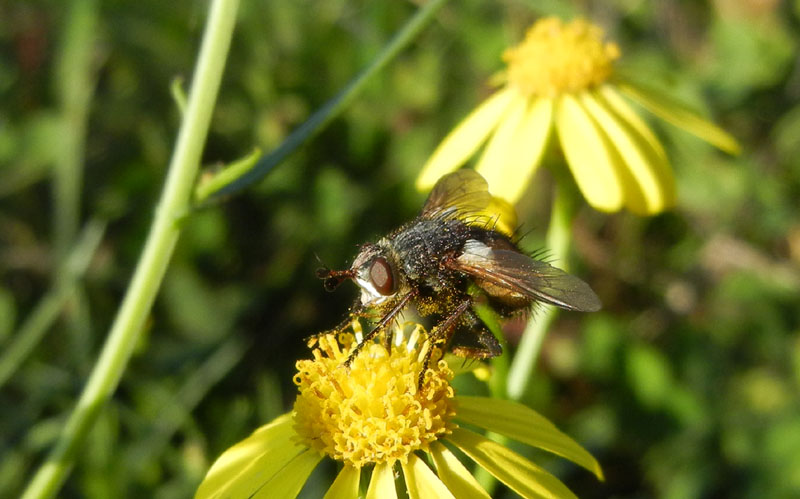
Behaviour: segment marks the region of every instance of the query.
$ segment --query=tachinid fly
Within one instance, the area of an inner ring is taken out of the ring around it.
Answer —
[[[483,359],[501,355],[501,345],[471,307],[481,295],[494,310],[504,317],[528,310],[536,301],[575,311],[590,312],[599,310],[601,305],[597,296],[585,282],[543,261],[535,259],[521,251],[513,238],[495,227],[496,216],[486,212],[492,201],[486,181],[475,170],[459,170],[442,177],[433,188],[419,216],[376,242],[364,244],[349,269],[340,271],[321,269],[317,272],[327,290],[332,291],[344,280],[353,279],[360,288],[362,294],[347,319],[377,315],[381,317],[372,330],[367,333],[345,363],[349,365],[366,343],[386,329],[408,305],[414,304],[421,316],[438,315],[439,320],[429,333],[431,344],[444,348],[462,357]],[[420,379],[420,387],[432,352],[432,347],[428,352]]]

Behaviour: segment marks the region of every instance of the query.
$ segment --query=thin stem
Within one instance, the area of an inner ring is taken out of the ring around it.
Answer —
[[[195,200],[201,200],[207,199],[212,195],[238,179],[251,170],[257,162],[263,155],[260,148],[255,148],[251,153],[244,157],[229,164],[222,170],[216,174],[206,179],[202,178],[195,189]]]
[[[370,80],[416,38],[425,26],[432,21],[434,16],[448,0],[430,0],[413,16],[378,55],[372,63],[359,74],[343,89],[335,96],[328,101],[305,122],[295,130],[273,151],[261,159],[249,170],[241,173],[235,180],[226,177],[228,183],[216,182],[212,179],[203,185],[203,189],[197,192],[196,200],[199,204],[241,191],[264,177],[276,166],[308,140],[319,132],[342,112],[358,95]],[[218,175],[232,176],[223,170]]]
[[[551,306],[545,306],[543,310],[539,311],[529,322],[523,334],[516,354],[512,362],[508,377],[507,389],[509,398],[519,400],[524,394],[533,373],[545,334],[557,316],[558,309]],[[568,261],[571,239],[571,227],[573,215],[573,208],[570,187],[563,182],[557,182],[551,214],[551,218],[546,237],[546,246],[556,264],[564,270],[568,270]]]
[[[194,76],[187,110],[181,125],[166,181],[142,255],[102,351],[76,407],[70,416],[55,446],[28,486],[23,498],[52,497],[57,493],[74,461],[76,453],[102,408],[114,392],[124,371],[159,288],[180,232],[180,224],[176,222],[186,213],[222,75],[235,23],[238,0],[214,0],[211,6]]]

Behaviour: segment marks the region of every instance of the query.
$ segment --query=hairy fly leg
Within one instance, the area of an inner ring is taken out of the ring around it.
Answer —
[[[461,317],[469,308],[474,300],[468,296],[461,301],[448,315],[445,319],[434,327],[429,336],[429,348],[424,357],[423,364],[418,380],[418,390],[422,389],[425,373],[428,369],[434,348],[441,345],[443,352],[446,347]]]

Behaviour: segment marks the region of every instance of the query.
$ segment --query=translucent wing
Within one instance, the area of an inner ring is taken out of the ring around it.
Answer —
[[[591,312],[599,310],[601,306],[599,298],[585,282],[545,262],[535,260],[520,252],[504,249],[494,249],[479,241],[470,240],[465,244],[463,253],[449,263],[450,267],[470,275],[478,285],[485,288],[502,289],[525,296],[531,299],[554,305],[569,310]]]
[[[491,203],[492,197],[488,191],[488,186],[484,178],[474,170],[465,169],[450,173],[440,178],[431,192],[422,209],[420,216],[427,219],[442,218],[462,218],[468,216],[481,214]]]

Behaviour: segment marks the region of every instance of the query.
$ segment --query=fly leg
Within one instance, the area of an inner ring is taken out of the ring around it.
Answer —
[[[381,331],[388,327],[391,323],[407,305],[410,300],[416,293],[412,291],[401,297],[398,301],[388,313],[384,315],[371,331],[364,335],[362,340],[352,351],[344,363],[345,367],[349,368],[352,363],[366,344],[376,337]]]
[[[357,299],[351,307],[346,317],[337,325],[333,328],[311,335],[305,338],[306,343],[310,346],[319,338],[331,334],[337,334],[343,331],[352,323],[354,319],[366,317],[369,315],[365,309],[361,305],[360,300]]]
[[[432,330],[429,336],[429,348],[424,357],[423,364],[418,380],[418,392],[422,389],[425,373],[429,367],[430,361],[435,347],[440,346],[446,347],[449,342],[461,316],[469,309],[473,301],[472,297],[466,297],[458,306],[449,313],[449,315]]]
[[[387,352],[391,353],[392,345],[393,343],[394,331],[392,328],[388,328],[384,336],[384,337],[383,345]]]

